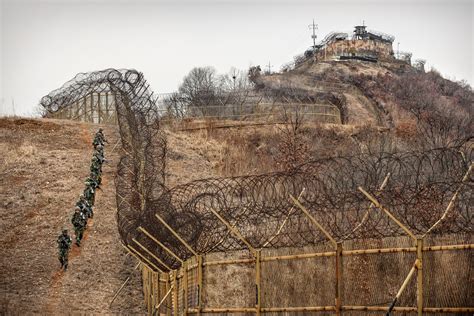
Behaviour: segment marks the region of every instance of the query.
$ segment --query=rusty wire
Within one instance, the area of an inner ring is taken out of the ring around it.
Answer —
[[[132,246],[163,270],[169,270],[138,247],[137,242],[163,261],[168,267],[177,268],[181,262],[137,228],[142,227],[183,261],[194,254],[155,217],[156,213],[197,253],[202,254],[219,251],[227,251],[247,248],[211,210],[216,212],[238,231],[254,248],[269,247],[297,247],[325,242],[326,237],[310,223],[302,212],[294,208],[289,195],[300,196],[300,201],[336,240],[378,238],[403,235],[403,231],[378,210],[368,211],[371,203],[356,189],[360,186],[372,194],[415,234],[423,234],[440,218],[474,157],[471,148],[442,148],[424,152],[367,154],[350,157],[338,157],[308,162],[290,171],[240,177],[204,179],[171,188],[165,186],[166,139],[160,127],[160,120],[154,98],[142,74],[134,70],[109,70],[79,75],[60,89],[43,98],[40,104],[48,111],[54,111],[92,92],[113,91],[116,95],[116,104],[123,154],[118,165],[116,180],[118,230],[124,244]],[[471,208],[473,204],[472,177],[467,182],[449,216],[431,233],[445,233],[472,232],[474,226]],[[389,174],[387,185],[380,191],[380,185]]]

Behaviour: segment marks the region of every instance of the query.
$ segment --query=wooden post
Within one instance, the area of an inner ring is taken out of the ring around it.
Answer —
[[[117,291],[113,297],[109,305],[109,307],[111,307],[114,301],[117,297],[128,282],[131,278],[131,274],[130,276],[128,276],[126,280],[123,282],[121,286]],[[139,265],[140,267],[141,262],[139,261],[135,267],[134,270],[138,269]]]
[[[418,258],[413,265],[404,281],[396,295],[388,309],[386,316],[389,316],[394,308],[401,295],[404,291],[409,282],[417,269],[418,263]]]
[[[169,273],[166,273],[166,290],[168,293],[169,294],[164,297],[167,298],[171,292],[173,287],[172,288],[172,284],[170,288],[169,280],[170,276],[169,277]],[[171,316],[171,308],[166,308],[166,312],[167,316]],[[172,305],[168,303],[167,305],[170,306]],[[172,302],[172,299],[171,300]]]
[[[159,309],[164,302],[168,297],[170,294],[172,290],[172,286],[168,291],[168,282],[166,282],[166,293],[159,303],[155,307],[156,314],[160,315],[159,310]],[[171,309],[167,308],[167,315],[170,315],[170,310]]]
[[[466,173],[461,181],[461,183],[458,188],[455,192],[450,201],[445,211],[439,220],[430,227],[422,237],[423,238],[433,230],[438,224],[442,222],[447,215],[448,213],[454,205],[458,195],[465,183],[469,178],[469,176],[474,166],[474,162],[471,162],[469,167]]]
[[[131,239],[142,249],[155,259],[157,262],[168,270],[171,270],[171,268],[165,263],[160,259],[144,246],[134,238]]]
[[[177,276],[178,270],[173,270],[172,275],[173,273],[173,276],[172,285],[174,289],[173,292],[173,315],[179,315],[179,311],[178,292],[178,283]]]
[[[334,246],[336,250],[337,248],[337,243],[336,241],[324,228],[309,212],[299,201],[290,194],[290,197],[293,201],[303,212],[318,229],[323,232],[323,233],[330,241]]]
[[[189,314],[188,313],[188,268],[187,270],[188,263],[186,262],[182,265],[183,269],[183,313],[185,315]]]
[[[192,254],[196,256],[198,255],[186,241],[179,236],[176,231],[172,228],[157,214],[155,214],[155,215],[164,226],[180,241]]]
[[[138,230],[142,232],[156,243],[161,247],[175,258],[182,264],[185,262],[167,247],[158,240],[146,230],[142,227],[140,227],[142,226],[138,227]]]
[[[134,248],[130,245],[126,245],[126,247],[133,251],[133,252],[141,258],[143,259],[143,262],[149,263],[147,264],[150,266],[157,270],[155,271],[164,272],[154,264],[148,259],[139,252]],[[139,260],[142,261],[141,259]]]
[[[233,235],[243,242],[245,244],[255,257],[256,257],[256,252],[257,252],[253,246],[243,237],[239,231],[226,220],[218,213],[213,209],[211,207],[209,210],[229,229]]]
[[[393,221],[409,235],[412,239],[416,241],[417,239],[415,235],[404,225],[388,210],[384,207],[372,196],[361,187],[359,185],[358,190],[361,192],[378,208],[387,214],[388,217]]]
[[[342,238],[344,240],[346,239],[364,224],[367,219],[368,219],[370,211],[373,209],[374,205],[372,202],[371,202],[367,210],[359,224],[355,227],[352,231]],[[391,175],[391,173],[387,173],[387,174],[379,188],[380,191],[384,190],[385,186],[386,186]]]
[[[417,270],[417,310],[418,316],[422,316],[423,308],[423,238],[418,238],[417,241],[417,259],[418,263]]]
[[[198,272],[198,305],[197,307],[198,311],[198,315],[201,315],[202,307],[202,298],[203,278],[203,259],[201,255],[198,255],[197,258],[198,268],[197,266]]]
[[[153,312],[153,298],[152,285],[152,281],[153,271],[148,269],[147,272],[147,277],[148,295],[148,303],[149,309],[148,307],[149,313],[151,316]]]
[[[337,245],[335,260],[335,264],[336,280],[335,289],[336,293],[335,298],[335,305],[336,315],[340,315],[342,314],[341,310],[342,302],[342,281],[343,261],[342,263],[343,257],[343,247],[342,242],[338,242]]]
[[[154,316],[156,307],[159,303],[159,278],[160,272],[155,272],[157,273],[153,273],[152,284],[153,301],[152,305],[152,307],[153,305],[152,312]]]
[[[261,312],[261,250],[257,250],[256,253],[256,303],[256,315],[260,316]]]

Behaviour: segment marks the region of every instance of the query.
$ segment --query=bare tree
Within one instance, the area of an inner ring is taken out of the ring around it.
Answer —
[[[278,160],[278,164],[280,164],[283,170],[291,171],[292,170],[303,163],[309,160],[309,146],[304,136],[303,126],[304,120],[304,113],[300,110],[298,106],[290,106],[288,107],[283,107],[283,119],[284,123],[283,127],[279,127],[282,136],[281,141],[278,147],[279,151]]]
[[[191,106],[197,106],[197,107],[209,105],[213,102],[218,92],[218,77],[214,68],[208,66],[206,67],[195,67],[185,76],[182,83],[179,88],[179,92],[184,100]]]

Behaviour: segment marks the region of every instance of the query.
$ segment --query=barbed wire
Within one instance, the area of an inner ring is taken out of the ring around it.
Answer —
[[[239,232],[255,248],[299,247],[324,242],[327,238],[309,222],[307,217],[293,205],[290,196],[299,196],[300,201],[336,240],[388,237],[402,235],[403,231],[381,212],[376,210],[369,212],[370,202],[356,189],[360,186],[371,193],[405,225],[416,234],[423,234],[440,218],[473,159],[472,145],[455,148],[442,148],[424,152],[362,154],[350,157],[337,157],[308,162],[289,171],[239,177],[202,179],[167,189],[165,182],[166,153],[167,145],[165,136],[161,129],[155,98],[142,74],[134,70],[108,70],[88,74],[82,74],[42,99],[41,104],[47,111],[54,111],[66,103],[98,90],[115,92],[117,96],[116,104],[123,154],[118,165],[116,179],[117,213],[118,229],[123,243],[127,245],[141,244],[162,261],[158,266],[163,270],[179,267],[181,261],[197,253],[202,254],[219,251],[228,251],[248,248],[215,214],[215,212]],[[472,232],[474,226],[471,208],[473,204],[473,179],[469,177],[449,215],[432,233],[447,233]],[[175,237],[157,218],[155,214],[159,215],[182,240]],[[163,245],[158,244],[142,231],[148,232]],[[143,257],[156,262],[148,253],[142,252]],[[388,175],[387,184],[380,187]]]

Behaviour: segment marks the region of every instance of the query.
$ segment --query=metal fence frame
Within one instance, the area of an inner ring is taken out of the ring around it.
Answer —
[[[337,243],[335,251],[306,253],[292,255],[262,256],[261,251],[257,251],[254,259],[238,259],[214,261],[206,261],[204,256],[199,255],[184,262],[182,267],[169,273],[157,272],[150,263],[141,261],[142,269],[143,291],[148,314],[182,315],[208,313],[253,313],[258,314],[276,312],[318,312],[327,311],[332,312],[336,315],[340,315],[345,311],[374,311],[387,312],[388,306],[344,305],[341,296],[341,290],[343,279],[342,261],[344,257],[368,254],[374,255],[386,253],[416,253],[416,261],[406,279],[401,286],[397,298],[405,289],[410,279],[416,274],[417,282],[417,306],[395,306],[390,309],[394,312],[416,313],[420,315],[427,313],[474,313],[474,307],[427,307],[423,305],[423,272],[422,265],[424,253],[436,251],[449,251],[470,250],[474,249],[474,244],[440,245],[423,247],[423,239],[417,237],[417,245],[413,247],[360,249],[344,250],[343,243]],[[334,295],[335,305],[319,306],[275,307],[262,307],[261,266],[263,262],[278,261],[286,261],[306,259],[318,257],[334,257],[336,268],[334,279],[336,291]],[[255,266],[256,303],[254,307],[242,307],[238,308],[220,307],[206,308],[203,304],[203,274],[204,267],[214,265],[231,265],[234,264],[239,265],[246,264]],[[188,306],[188,292],[193,287],[197,288],[198,296],[195,306]],[[198,278],[193,282],[189,282],[189,275],[197,270]]]
[[[424,253],[436,251],[447,251],[470,250],[474,249],[474,244],[440,245],[424,246],[424,241],[426,237],[445,217],[452,208],[462,187],[468,179],[473,167],[472,162],[459,187],[452,197],[442,217],[422,236],[416,236],[405,226],[386,208],[378,202],[376,198],[359,186],[359,190],[370,202],[367,213],[375,209],[386,214],[388,218],[401,228],[412,241],[412,247],[358,249],[344,250],[344,243],[334,239],[300,202],[297,198],[290,196],[294,204],[306,217],[313,225],[325,235],[331,245],[332,251],[272,256],[262,256],[262,249],[256,249],[243,237],[241,233],[214,210],[212,212],[228,229],[230,233],[244,244],[252,255],[250,259],[238,259],[207,261],[205,256],[199,254],[189,245],[157,214],[155,215],[169,233],[173,235],[195,255],[187,260],[182,260],[166,247],[164,248],[182,262],[179,268],[166,273],[161,270],[152,262],[139,253],[132,245],[124,245],[125,249],[137,258],[142,264],[143,289],[146,306],[149,315],[156,315],[163,306],[167,306],[165,315],[181,315],[208,313],[253,313],[258,314],[274,312],[309,312],[330,311],[339,316],[345,311],[377,311],[390,313],[395,312],[416,313],[420,316],[426,313],[474,313],[474,307],[428,307],[423,304],[423,269]],[[276,307],[262,307],[261,265],[263,262],[306,259],[318,257],[334,257],[335,265],[334,286],[335,284],[334,305],[320,306]],[[383,253],[416,253],[416,258],[410,270],[389,307],[384,306],[344,305],[341,297],[343,280],[343,257],[367,254],[377,255]],[[205,266],[218,265],[242,264],[255,265],[255,306],[238,308],[220,307],[207,308],[203,306],[203,275]],[[396,306],[397,301],[405,290],[409,282],[416,274],[416,307],[410,306]],[[156,243],[161,247],[165,247],[162,243],[140,226],[138,230]],[[188,292],[194,288],[197,292],[197,300],[189,307]],[[190,282],[189,274],[195,275]],[[139,247],[145,248],[135,240]]]
[[[288,103],[274,102],[269,103],[261,98],[253,103],[220,105],[190,106],[186,108],[186,114],[182,117],[175,117],[166,109],[162,108],[157,110],[162,117],[162,123],[169,124],[177,123],[186,126],[187,120],[192,119],[202,120],[206,122],[222,120],[233,121],[237,122],[241,125],[246,122],[285,123],[282,119],[277,116],[288,110],[298,108],[310,109],[301,113],[310,121],[315,122],[341,124],[341,115],[339,110],[336,106],[329,104],[307,103],[293,103],[288,99]],[[103,92],[101,93],[92,93],[66,106],[62,107],[55,112],[48,112],[46,117],[52,118],[73,120],[92,123],[107,124],[118,124],[115,106],[115,95],[111,92]],[[229,122],[220,122],[219,126],[228,126]],[[207,126],[199,126],[199,124],[191,128],[204,128]]]

